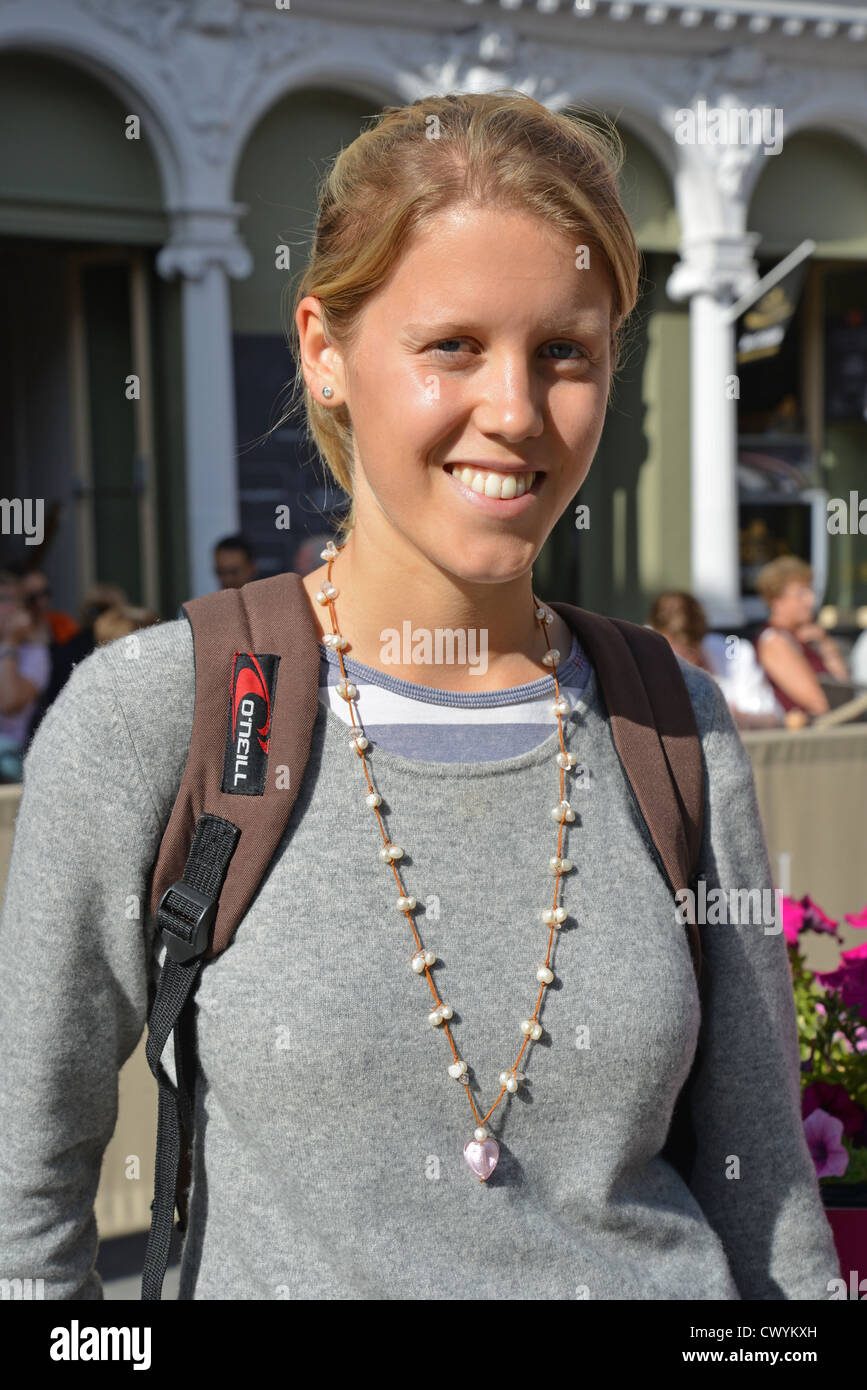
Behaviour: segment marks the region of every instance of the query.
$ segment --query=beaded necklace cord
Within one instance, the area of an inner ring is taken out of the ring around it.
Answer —
[[[499,1158],[499,1145],[485,1125],[506,1094],[514,1094],[527,1077],[516,1069],[530,1041],[537,1041],[543,1034],[538,1017],[546,987],[556,979],[549,963],[555,935],[568,914],[558,902],[560,879],[573,868],[572,862],[562,856],[564,824],[575,820],[575,813],[565,795],[565,774],[575,766],[577,758],[565,749],[562,715],[572,712],[569,700],[561,695],[556,670],[562,654],[548,643],[547,627],[554,621],[554,613],[534,597],[534,618],[546,640],[547,651],[540,661],[551,670],[557,695],[551,707],[558,720],[560,751],[555,755],[559,771],[559,803],[550,813],[558,823],[557,854],[549,859],[549,867],[554,875],[554,906],[541,911],[540,918],[550,928],[545,959],[537,964],[535,975],[540,987],[533,1014],[519,1022],[524,1041],[513,1065],[499,1074],[500,1094],[485,1116],[480,1116],[469,1086],[468,1064],[460,1058],[447,1022],[455,1011],[440,999],[430,970],[437,960],[435,952],[422,944],[412,915],[418,899],[406,893],[394,863],[405,854],[402,847],[390,841],[378,809],[383,800],[373,785],[365,753],[369,743],[357,718],[353,703],[359,691],[347,677],[342,654],[349,644],[339,629],[334,601],[341,590],[331,581],[332,565],[342,547],[330,540],[320,554],[328,563],[327,576],[316,596],[317,603],[328,607],[333,630],[322,637],[325,645],[336,651],[342,673],[336,691],[348,703],[354,733],[349,745],[360,757],[368,789],[366,802],[375,812],[383,840],[378,856],[391,867],[400,893],[395,906],[405,915],[417,947],[408,960],[413,973],[425,975],[435,1004],[427,1019],[433,1027],[442,1027],[455,1061],[448,1068],[449,1075],[462,1084],[477,1124],[473,1137],[464,1144],[464,1159],[481,1183],[491,1177]]]

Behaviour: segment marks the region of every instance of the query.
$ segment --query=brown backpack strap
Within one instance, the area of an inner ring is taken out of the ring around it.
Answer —
[[[167,952],[149,1017],[146,1057],[159,1089],[154,1195],[142,1283],[142,1299],[159,1301],[169,1256],[175,1208],[179,1214],[179,1229],[186,1228],[195,1078],[189,1002],[193,995],[203,963],[225,949],[268,868],[286,828],[303,780],[318,706],[318,646],[316,628],[300,576],[290,573],[197,598],[184,605],[193,633],[196,684],[193,726],[185,770],[151,878],[151,907]],[[173,1033],[176,1083],[167,1074],[160,1058]]]
[[[622,620],[606,618],[565,602],[547,603],[574,629],[594,665],[610,720],[613,741],[673,893],[692,888],[702,839],[704,782],[701,747],[690,697],[676,658],[666,639],[652,630]],[[687,923],[697,976],[701,967],[701,943],[697,925]]]
[[[192,599],[183,605],[193,630],[196,688],[191,742],[180,788],[161,844],[152,879],[151,909],[155,916],[165,891],[183,878],[189,851],[201,816],[211,816],[240,830],[233,843],[219,896],[211,941],[202,959],[210,960],[227,947],[283,836],[302,784],[318,707],[319,638],[300,576],[291,572]],[[245,725],[240,712],[255,708],[256,716]],[[240,757],[233,741],[247,731]],[[210,823],[213,836],[221,827],[216,821]]]

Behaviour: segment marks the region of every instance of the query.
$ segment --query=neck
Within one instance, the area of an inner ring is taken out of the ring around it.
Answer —
[[[446,573],[417,554],[398,569],[359,544],[353,531],[331,566],[331,579],[340,591],[335,601],[337,627],[349,643],[346,654],[367,665],[416,684],[457,691],[496,690],[538,679],[551,671],[541,660],[547,650],[546,638],[535,617],[531,571],[503,582],[477,583]],[[302,580],[310,597],[320,636],[331,630],[329,608],[315,601],[315,594],[328,574],[327,562]],[[563,662],[568,656],[573,634],[557,614],[546,630],[549,645],[559,648]],[[464,635],[465,645],[445,641],[440,650],[436,642],[437,629]],[[426,658],[421,640],[426,638],[430,655]],[[438,660],[438,650],[451,655]]]

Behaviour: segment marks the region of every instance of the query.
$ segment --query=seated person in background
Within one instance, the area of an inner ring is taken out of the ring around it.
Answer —
[[[23,754],[26,746],[28,729],[38,700],[48,683],[50,674],[49,633],[33,615],[24,600],[20,578],[11,570],[0,570],[0,782],[16,782],[21,780]]]
[[[759,667],[752,644],[747,639],[708,632],[705,613],[701,605],[691,594],[681,591],[671,591],[659,595],[649,615],[649,626],[666,637],[676,654],[709,672],[722,688],[736,725],[744,729],[778,727],[783,721],[783,710]]]
[[[794,556],[782,556],[763,567],[757,578],[756,588],[769,607],[769,620],[758,634],[757,649],[759,660],[779,702],[787,712],[797,709],[809,716],[816,716],[829,711],[828,699],[817,677],[824,673],[841,682],[848,682],[850,678],[847,665],[836,643],[814,620],[816,603],[811,566]]]

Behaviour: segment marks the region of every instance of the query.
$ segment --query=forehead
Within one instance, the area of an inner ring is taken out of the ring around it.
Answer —
[[[581,255],[582,239],[520,209],[484,208],[462,204],[440,211],[415,230],[384,289],[391,301],[399,300],[408,318],[419,319],[460,309],[462,316],[480,316],[490,321],[562,324],[564,314],[583,312],[591,316],[609,315],[613,288],[611,274],[603,253],[592,245]]]

